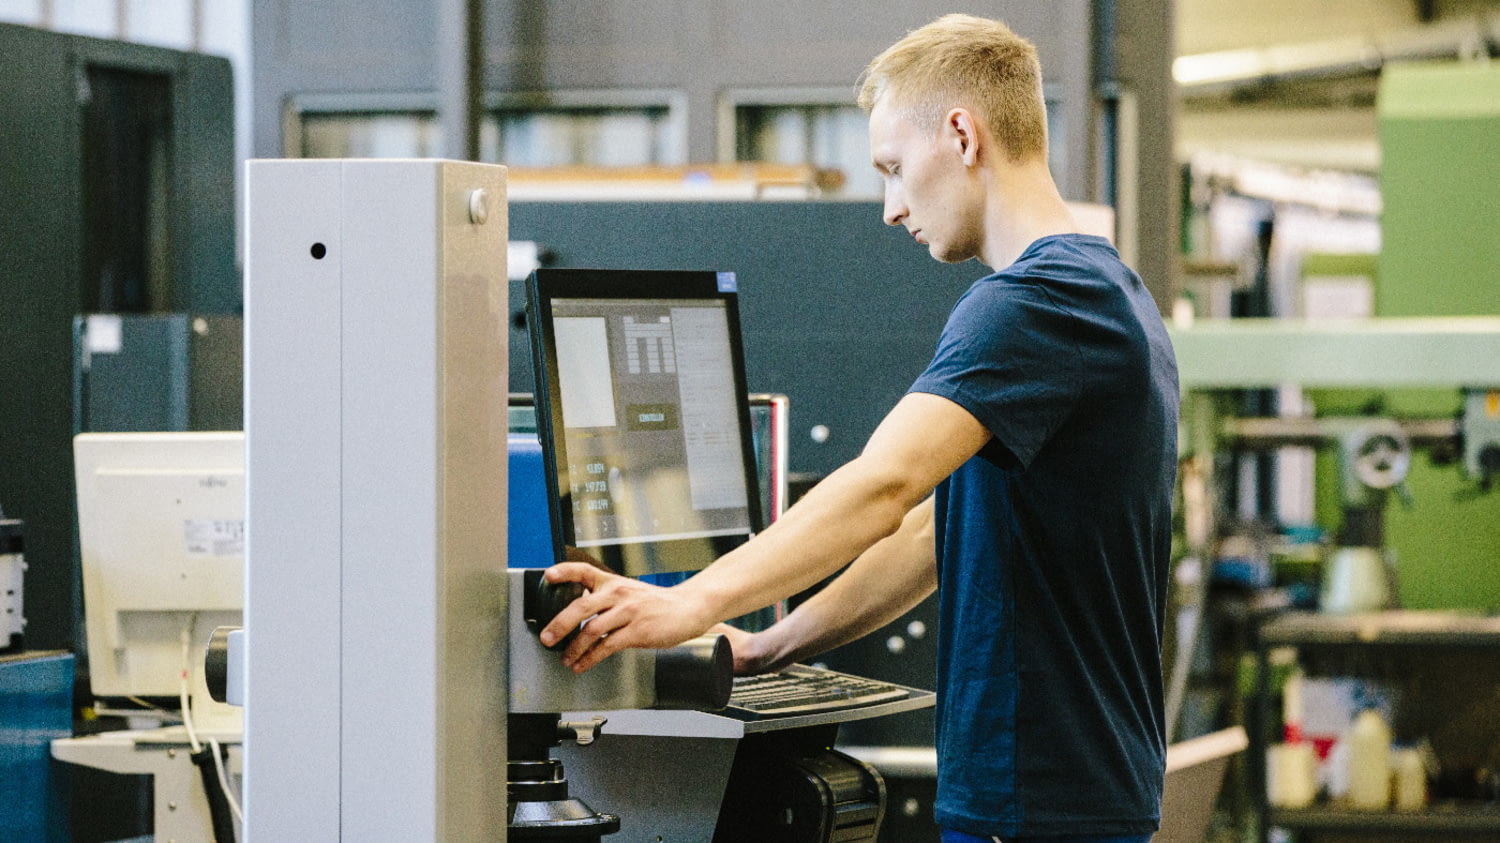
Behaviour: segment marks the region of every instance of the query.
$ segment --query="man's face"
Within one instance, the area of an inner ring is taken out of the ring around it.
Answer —
[[[872,163],[884,180],[884,222],[905,227],[919,243],[927,245],[932,256],[939,261],[957,263],[978,255],[980,244],[978,218],[972,210],[961,153],[947,126],[924,127],[883,96],[870,111],[869,132]]]

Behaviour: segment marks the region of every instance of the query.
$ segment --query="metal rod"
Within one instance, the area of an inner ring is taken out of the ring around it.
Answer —
[[[1372,419],[1357,417],[1331,418],[1238,418],[1226,420],[1221,431],[1231,446],[1249,450],[1265,450],[1290,446],[1320,447],[1337,441],[1341,436],[1359,429]],[[1396,420],[1415,448],[1451,445],[1459,434],[1459,423],[1453,419]]]
[[[440,101],[439,120],[442,131],[445,155],[453,159],[474,161],[479,159],[479,135],[484,77],[483,30],[484,3],[480,0],[443,0],[437,4],[439,43],[438,75]]]

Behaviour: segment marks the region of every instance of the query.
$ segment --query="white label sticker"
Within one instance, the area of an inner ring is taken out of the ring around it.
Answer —
[[[219,557],[244,555],[244,520],[184,520],[184,530],[187,555],[192,556],[204,556]]]
[[[122,320],[118,315],[106,314],[94,314],[87,317],[85,339],[87,351],[92,354],[117,354],[123,349]]]

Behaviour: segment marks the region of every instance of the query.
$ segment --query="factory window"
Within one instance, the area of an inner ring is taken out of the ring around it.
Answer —
[[[481,133],[482,154],[511,165],[540,167],[584,164],[604,166],[625,166],[684,163],[680,144],[675,143],[670,109],[665,106],[639,106],[635,107],[581,107],[538,110],[521,108],[498,110],[487,114]],[[494,146],[485,145],[486,131],[492,123]]]
[[[866,119],[862,110],[852,105],[737,105],[735,109],[735,161],[761,161],[786,164],[810,164],[821,169],[837,169],[844,175],[844,193],[850,195],[877,195],[882,191],[879,177],[870,166]]]
[[[305,113],[301,115],[299,141],[287,152],[292,156],[310,158],[421,158],[438,157],[441,153],[441,131],[434,112],[390,112],[323,113]]]
[[[480,160],[524,167],[581,165],[624,166],[684,163],[684,133],[681,128],[681,109],[659,98],[632,102],[588,102],[588,95],[549,95],[544,103],[533,97],[489,97],[480,125]],[[303,97],[292,104],[286,124],[287,155],[295,157],[435,157],[444,154],[442,128],[429,97]]]
[[[730,92],[721,107],[721,160],[731,157],[737,161],[763,161],[787,164],[809,164],[822,169],[838,170],[844,175],[843,195],[876,198],[884,191],[880,180],[870,164],[866,114],[850,101],[853,93],[846,89],[822,91],[775,90]],[[1064,153],[1060,106],[1048,99],[1049,153],[1053,171],[1057,172]]]

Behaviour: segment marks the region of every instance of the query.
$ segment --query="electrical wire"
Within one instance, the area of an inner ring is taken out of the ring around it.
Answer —
[[[202,749],[198,739],[191,714],[189,695],[189,682],[191,658],[191,644],[192,630],[196,626],[197,616],[196,611],[182,630],[181,635],[183,662],[180,672],[179,690],[182,720],[186,729],[192,752],[197,753]]]
[[[237,822],[243,824],[244,820],[243,813],[230,785],[223,762],[219,745],[216,739],[211,738],[209,742],[212,752],[219,783],[229,806]]]
[[[214,830],[214,837],[217,843],[232,843],[236,836],[234,822],[243,823],[242,811],[228,781],[217,740],[210,738],[207,752],[211,756],[218,788],[223,798],[222,804],[216,800],[209,781],[203,747],[199,740],[193,720],[189,690],[189,679],[191,675],[192,655],[191,644],[199,613],[193,612],[181,634],[183,657],[179,686],[182,720],[187,732],[194,762],[201,769]],[[229,815],[222,814],[225,807],[229,808]]]

